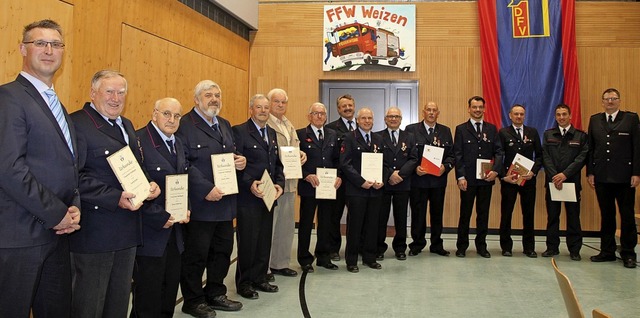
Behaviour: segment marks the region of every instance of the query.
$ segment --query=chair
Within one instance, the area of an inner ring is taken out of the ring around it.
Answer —
[[[585,317],[578,300],[572,285],[570,281],[566,275],[560,271],[558,267],[554,258],[552,258],[551,262],[554,269],[559,286],[563,297],[569,318],[583,318]],[[594,309],[592,312],[592,317],[597,318],[611,318],[611,316],[602,312],[598,309]]]

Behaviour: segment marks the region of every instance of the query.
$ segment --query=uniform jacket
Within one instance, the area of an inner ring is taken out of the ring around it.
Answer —
[[[495,182],[488,182],[481,179],[477,179],[476,170],[476,163],[477,159],[488,159],[493,160],[493,170],[501,174],[504,154],[499,136],[496,128],[493,124],[483,121],[481,134],[478,138],[475,128],[469,120],[457,126],[455,131],[454,148],[456,171],[456,179],[463,177],[466,179],[469,186],[491,185]]]
[[[586,161],[589,148],[588,137],[586,133],[571,126],[563,137],[558,127],[550,129],[544,132],[543,139],[543,164],[545,171],[545,187],[551,182],[552,177],[559,173],[563,173],[567,178],[565,182],[574,183],[578,192],[581,188],[580,172]]]
[[[534,177],[525,183],[535,184],[535,177],[542,166],[542,160],[543,154],[540,139],[538,132],[535,128],[523,125],[523,136],[521,140],[516,131],[512,125],[500,129],[499,134],[504,151],[504,155],[503,168],[500,177],[504,177],[512,163],[514,158],[518,153],[523,156],[535,162],[531,170],[534,174]]]
[[[231,153],[235,151],[234,139],[230,123],[224,118],[217,116],[220,134],[216,134],[204,119],[193,109],[181,118],[180,126],[176,134],[181,140],[184,146],[186,154],[186,159],[189,163],[189,196],[191,207],[191,220],[198,221],[230,221],[235,218],[237,211],[237,194],[224,195],[220,201],[209,201],[205,198],[215,185],[213,178],[211,154]]]
[[[453,149],[453,138],[449,127],[436,123],[432,136],[429,136],[423,122],[421,122],[408,125],[406,128],[407,132],[413,133],[415,139],[416,145],[414,149],[416,153],[417,163],[416,165],[420,165],[425,145],[436,146],[444,148],[442,163],[445,167],[445,170],[441,176],[436,176],[428,174],[421,176],[414,173],[411,181],[412,187],[423,188],[427,188],[446,187],[447,183],[447,175],[454,168],[455,160]]]
[[[382,146],[384,165],[385,168],[383,173],[385,186],[383,191],[409,191],[411,186],[411,179],[416,167],[418,161],[416,157],[415,146],[415,138],[412,134],[400,129],[397,130],[398,134],[396,146],[394,146],[389,133],[388,128],[374,133],[379,135],[383,141]],[[396,185],[389,184],[389,178],[395,170],[399,170],[399,175],[403,178],[402,182]]]
[[[298,181],[298,195],[302,196],[315,197],[315,188],[308,182],[304,180],[309,174],[316,174],[316,168],[337,168],[339,163],[339,157],[335,157],[336,153],[335,148],[339,148],[337,141],[337,135],[335,131],[326,127],[323,128],[324,138],[323,142],[318,141],[312,126],[308,125],[307,127],[297,130],[297,135],[300,142],[300,147],[307,155],[307,161],[302,167],[303,178]],[[337,175],[340,175],[339,170]]]
[[[300,147],[300,140],[299,140],[295,129],[291,122],[283,115],[284,122],[287,127],[288,133],[290,137],[290,141],[288,142],[283,132],[277,124],[276,121],[277,117],[271,115],[266,124],[275,130],[279,147],[287,146]],[[298,179],[287,179],[285,182],[284,192],[296,192],[298,183]]]
[[[58,124],[46,102],[37,90],[25,77],[18,75],[15,81],[0,86],[0,218],[0,248],[16,248],[42,245],[53,241],[58,237],[52,229],[63,219],[69,206],[74,205],[80,208],[78,192],[78,168],[77,155],[73,156]],[[73,147],[77,153],[76,135],[73,123],[63,106],[63,112],[69,127]]]
[[[362,152],[372,152],[381,153],[383,149],[383,142],[382,137],[370,131],[371,141],[371,145],[368,146],[359,129],[355,129],[354,131],[346,134],[340,152],[340,168],[343,178],[343,184],[345,184],[346,192],[347,196],[373,197],[382,195],[382,189],[375,189],[372,187],[369,189],[362,188],[361,185],[366,181],[361,175]],[[383,180],[384,176],[385,165],[383,166]]]

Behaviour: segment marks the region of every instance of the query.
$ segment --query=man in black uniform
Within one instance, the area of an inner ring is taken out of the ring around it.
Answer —
[[[634,215],[635,197],[636,188],[640,182],[640,125],[637,113],[619,110],[620,104],[620,92],[613,88],[609,88],[602,94],[602,102],[605,112],[592,115],[590,119],[588,131],[590,148],[588,157],[587,174],[589,183],[595,190],[601,212],[601,252],[597,255],[591,257],[591,262],[615,261],[616,244],[615,240],[616,220],[616,201],[619,207],[621,223],[621,254],[625,268],[636,268],[636,254],[634,249],[637,244],[637,232]]]
[[[534,217],[536,192],[536,176],[542,165],[542,148],[538,132],[534,127],[524,126],[525,110],[523,105],[516,104],[510,109],[509,116],[513,124],[503,128],[499,131],[500,140],[504,148],[504,164],[501,177],[501,210],[500,233],[500,243],[503,256],[512,256],[513,241],[511,237],[511,227],[513,211],[516,199],[519,193],[523,219],[523,252],[527,257],[534,258],[538,256],[535,250]],[[509,174],[508,171],[518,153],[534,162],[530,171],[519,178],[518,174]]]
[[[560,243],[559,230],[561,207],[562,202],[552,201],[549,187],[552,186],[561,191],[564,183],[574,183],[577,202],[564,202],[566,212],[567,226],[566,243],[570,253],[570,258],[575,261],[581,260],[580,251],[582,243],[582,237],[580,219],[580,198],[581,182],[580,171],[585,164],[589,148],[588,137],[586,133],[571,126],[571,109],[565,104],[559,104],[555,109],[555,116],[558,126],[545,131],[543,138],[543,165],[545,170],[546,204],[548,216],[547,221],[547,229],[546,250],[542,253],[542,257],[551,257],[559,254],[559,247]]]

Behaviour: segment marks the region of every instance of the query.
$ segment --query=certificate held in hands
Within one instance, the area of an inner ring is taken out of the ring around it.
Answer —
[[[174,217],[174,222],[177,223],[187,219],[188,201],[188,174],[179,174],[177,175],[167,175],[165,178],[166,182],[165,197],[165,210]]]
[[[288,146],[281,146],[279,152],[281,161],[283,165],[283,170],[285,179],[302,179],[302,171],[300,157],[300,150],[298,147]]]
[[[139,207],[150,194],[150,185],[143,171],[129,146],[126,146],[106,158],[111,168],[121,185],[124,191],[132,193],[136,196],[129,199],[134,207]]]
[[[426,173],[431,175],[440,176],[441,171],[440,169],[444,153],[444,148],[427,145],[425,145],[423,151],[422,158],[420,166]]]
[[[361,160],[361,176],[367,181],[382,183],[383,181],[383,153],[375,153],[363,152]]]
[[[275,197],[277,192],[275,187],[266,169],[264,170],[261,180],[261,184],[258,185],[258,189],[264,194],[262,198],[268,210],[271,211],[275,201]]]
[[[226,195],[234,194],[238,194],[238,186],[233,153],[224,153],[222,154],[217,154],[211,155],[211,158],[214,182],[216,187]]]
[[[337,169],[333,168],[316,168],[316,175],[319,181],[319,185],[315,189],[316,196],[314,197],[317,199],[336,199],[336,191],[335,184],[337,176]]]
[[[488,174],[492,171],[493,167],[493,160],[487,159],[477,159],[476,162],[476,169],[477,179],[486,179]]]
[[[516,176],[516,184],[520,186],[524,185],[526,181],[523,177],[529,173],[533,167],[534,162],[528,158],[518,153],[514,158],[507,172],[507,176]]]

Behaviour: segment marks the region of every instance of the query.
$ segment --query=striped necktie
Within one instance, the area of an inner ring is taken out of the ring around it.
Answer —
[[[69,128],[63,111],[62,106],[55,92],[51,87],[44,92],[47,96],[49,100],[49,107],[59,126],[62,132],[70,150],[73,155],[74,153]]]

